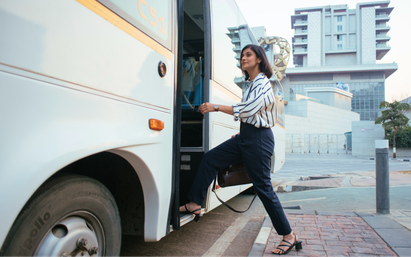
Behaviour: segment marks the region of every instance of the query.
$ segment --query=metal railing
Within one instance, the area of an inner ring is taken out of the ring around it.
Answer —
[[[286,153],[306,153],[329,154],[343,154],[347,153],[346,147],[344,149],[345,135],[343,134],[314,134],[292,133],[286,133]]]
[[[376,48],[388,48],[391,46],[388,44],[376,44]]]

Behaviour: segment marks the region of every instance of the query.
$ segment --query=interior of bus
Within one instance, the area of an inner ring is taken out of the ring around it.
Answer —
[[[199,110],[199,106],[204,102],[204,87],[206,86],[204,82],[204,23],[203,0],[192,0],[188,1],[184,1],[184,21],[183,44],[182,77],[181,110],[182,110],[181,127],[181,146],[179,196],[180,205],[190,202],[187,196],[204,153],[204,121],[203,116]]]

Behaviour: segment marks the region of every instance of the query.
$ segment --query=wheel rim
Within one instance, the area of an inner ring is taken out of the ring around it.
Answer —
[[[62,256],[66,257],[71,256],[100,256],[105,254],[105,239],[103,227],[96,216],[86,211],[75,211],[64,216],[57,221],[45,235],[36,250],[35,256]]]

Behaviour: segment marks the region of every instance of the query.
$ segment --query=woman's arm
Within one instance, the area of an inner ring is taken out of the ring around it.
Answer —
[[[215,112],[214,107],[216,104],[206,102],[201,105],[199,109],[202,114],[204,114],[208,112]],[[219,105],[219,111],[227,114],[232,115],[234,114],[234,111],[232,106],[223,105]]]

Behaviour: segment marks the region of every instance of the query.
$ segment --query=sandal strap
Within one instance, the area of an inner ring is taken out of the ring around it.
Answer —
[[[282,240],[282,242],[284,242],[288,244],[289,245],[282,245],[285,246],[292,246],[293,244],[285,240]]]
[[[276,249],[281,250],[283,254],[284,252],[286,251],[280,248],[279,249],[279,245]]]
[[[185,206],[186,211],[190,213],[195,214],[195,212],[197,212],[198,211],[202,209],[200,208],[199,208],[193,211],[189,211],[185,203],[184,207]]]

